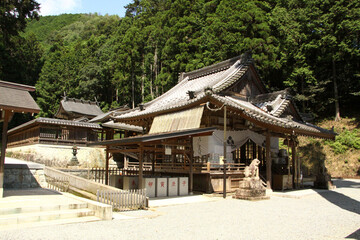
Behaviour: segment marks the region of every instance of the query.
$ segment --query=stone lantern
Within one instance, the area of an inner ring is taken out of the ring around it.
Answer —
[[[71,158],[70,163],[70,164],[68,165],[73,166],[79,165],[79,162],[76,156],[77,155],[78,147],[75,145],[73,145],[72,150],[73,157]]]

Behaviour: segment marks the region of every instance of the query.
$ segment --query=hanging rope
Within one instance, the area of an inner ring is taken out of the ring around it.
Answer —
[[[215,111],[213,112],[218,111],[220,110],[224,107],[225,103],[219,108],[210,108],[209,104],[211,103],[209,101],[208,103],[207,101],[206,106],[210,111]]]

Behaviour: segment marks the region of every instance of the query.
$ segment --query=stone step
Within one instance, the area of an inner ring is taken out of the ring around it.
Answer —
[[[19,224],[0,225],[0,230],[6,230],[17,229],[21,228],[21,229],[25,228],[34,227],[48,226],[65,224],[80,223],[90,222],[97,221],[101,221],[101,219],[97,217],[93,216],[84,216],[86,217],[70,218],[62,219],[47,221],[34,222]]]
[[[4,215],[0,216],[0,226],[25,224],[30,223],[45,221],[49,221],[62,219],[79,218],[89,216],[95,216],[95,211],[85,208],[79,209],[70,209],[64,210],[48,211],[21,213]]]
[[[0,207],[0,219],[2,215],[7,215],[14,214],[27,213],[38,212],[53,211],[64,210],[77,209],[86,208],[88,207],[87,203],[69,203],[65,204],[51,204],[39,206],[31,206],[13,207],[7,206],[9,207]]]

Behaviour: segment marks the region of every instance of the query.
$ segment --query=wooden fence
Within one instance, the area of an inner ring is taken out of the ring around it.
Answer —
[[[114,209],[122,211],[126,210],[130,210],[141,209],[147,207],[147,204],[146,189],[136,189],[134,190],[109,191],[107,190],[98,190],[97,193],[97,200],[98,202],[107,204],[112,205]]]

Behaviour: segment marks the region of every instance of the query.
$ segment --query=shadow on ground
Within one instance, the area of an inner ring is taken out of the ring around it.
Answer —
[[[333,181],[337,188],[359,188],[360,190],[360,182],[356,182],[347,180],[339,179],[333,179]]]
[[[336,191],[317,191],[317,193],[328,201],[337,206],[348,211],[358,214],[360,214],[360,202],[354,199]],[[360,183],[359,181],[355,181],[345,180],[335,179],[334,182],[337,188],[359,188],[359,192],[360,190]]]
[[[346,238],[353,239],[360,239],[360,227],[359,229],[346,237]]]

